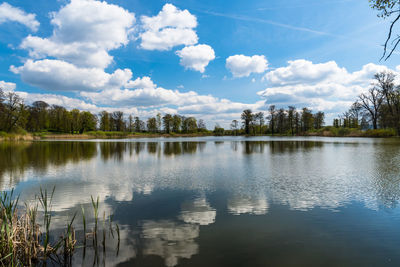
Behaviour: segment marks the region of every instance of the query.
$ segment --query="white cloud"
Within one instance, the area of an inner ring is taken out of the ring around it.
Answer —
[[[40,25],[40,24],[36,19],[36,15],[34,14],[27,13],[19,8],[14,7],[9,4],[5,2],[3,2],[0,6],[0,24],[6,22],[11,21],[20,23],[31,29],[33,31],[37,31]]]
[[[198,37],[194,29],[197,25],[197,18],[187,10],[180,10],[171,4],[165,4],[162,9],[157,15],[152,17],[144,16],[141,17],[142,26],[144,30],[144,32],[140,34],[141,42],[140,47],[147,50],[170,50],[172,47],[180,45],[195,45],[198,41]]]
[[[312,84],[312,83],[328,81],[334,79],[339,76],[343,78],[347,73],[346,69],[342,68],[339,68],[335,61],[330,61],[326,63],[315,64],[309,61],[302,59],[301,60],[289,61],[287,67],[282,67],[272,71],[268,72],[264,77],[270,84],[275,86],[279,85],[283,85],[305,83]]]
[[[151,86],[136,87],[133,89],[109,89],[99,92],[81,92],[81,96],[96,104],[109,105],[116,105],[124,107],[133,105],[141,107],[156,107],[170,105],[180,106],[184,105],[202,103],[216,103],[217,99],[210,95],[198,95],[195,91],[183,92],[176,90],[165,89],[160,87],[155,87],[154,83],[147,81],[146,83]],[[139,78],[130,84],[135,84],[143,83],[140,85],[146,85],[142,80],[147,80],[145,76],[144,78]]]
[[[268,88],[257,93],[266,99],[268,104],[275,104],[281,106],[294,105],[298,107],[308,107],[314,109],[337,114],[345,111],[356,100],[358,95],[368,89],[372,81],[374,74],[381,71],[390,71],[387,67],[370,63],[363,66],[361,70],[353,72],[349,72],[344,68],[340,67],[333,61],[317,64],[301,59],[302,60],[289,61],[288,66],[279,68],[269,72],[264,77],[264,81],[268,81]]]
[[[114,73],[110,74],[105,72],[101,69],[97,68],[80,68],[65,61],[45,59],[36,61],[31,60],[27,60],[24,65],[19,67],[11,66],[10,70],[15,73],[20,75],[23,81],[32,85],[51,91],[97,91],[108,88],[118,88],[127,84],[132,77],[132,72],[128,69],[117,69]]]
[[[52,36],[45,38],[29,36],[22,41],[21,48],[29,50],[30,56],[34,58],[44,58],[48,56],[64,60],[81,67],[92,67],[105,68],[112,62],[113,57],[108,54],[109,50],[116,49],[129,43],[129,35],[133,28],[135,20],[134,14],[118,6],[99,1],[87,0],[73,0],[64,6],[57,12],[53,12],[51,22],[54,28]]]
[[[16,86],[16,84],[11,82],[0,81],[0,90],[1,88],[3,92],[10,92],[15,90]]]
[[[126,88],[122,89],[117,88],[104,90],[99,92],[81,92],[80,95],[89,101],[97,105],[116,106],[124,108],[132,106],[143,108],[160,108],[170,106],[176,106],[176,112],[183,115],[201,116],[205,115],[218,114],[231,115],[232,119],[239,114],[245,109],[251,109],[255,111],[262,110],[265,106],[264,99],[253,104],[248,104],[231,101],[227,99],[222,99],[209,95],[200,95],[194,91],[182,92],[178,90],[171,90],[156,86],[149,77],[143,77],[135,80],[136,81],[129,82],[131,89]]]
[[[252,73],[261,73],[265,72],[268,68],[268,62],[264,55],[259,55],[250,56],[240,55],[235,55],[227,58],[226,61],[226,66],[231,72],[234,77],[248,77]]]
[[[211,46],[203,44],[198,44],[200,45],[190,46],[186,47],[180,50],[175,53],[180,57],[180,64],[186,68],[184,69],[192,69],[204,73],[205,69],[209,62],[215,59],[215,53]]]
[[[246,109],[250,109],[255,112],[265,110],[265,102],[262,100],[255,103],[247,104],[246,103],[234,102],[227,99],[222,99],[214,98],[214,101],[207,103],[192,104],[188,103],[186,105],[178,107],[178,112],[184,114],[190,114],[194,115],[207,114],[209,115],[214,114],[220,114],[218,115],[227,114],[237,114],[234,116],[230,116],[236,119],[240,117],[241,112]]]
[[[127,85],[126,84],[126,88],[136,88],[134,89],[141,88],[156,88],[157,85],[152,81],[150,77],[146,76],[145,76],[141,78],[137,78],[137,79],[133,81],[129,81]]]
[[[96,113],[102,110],[114,111],[118,109],[129,114],[134,113],[144,118],[151,116],[158,112],[179,113],[183,115],[209,118],[222,124],[220,120],[228,121],[239,115],[242,109],[249,108],[256,110],[263,107],[263,100],[253,104],[245,104],[217,98],[211,95],[201,95],[193,91],[183,91],[166,89],[158,86],[147,76],[142,77],[132,80],[133,75],[130,69],[118,69],[110,73],[104,70],[114,59],[108,52],[129,43],[129,34],[134,30],[135,20],[134,14],[118,6],[94,0],[72,0],[58,11],[51,14],[51,23],[54,27],[52,35],[46,38],[30,35],[23,40],[20,47],[29,51],[30,59],[24,61],[23,66],[11,66],[10,70],[21,77],[23,81],[31,85],[50,91],[76,92],[76,98],[63,96],[55,94],[37,94],[22,92],[18,92],[29,103],[35,100],[44,100],[51,104],[61,105],[69,109],[78,108]],[[159,50],[168,49],[178,45],[188,45],[176,53],[181,57],[181,64],[188,68],[203,72],[210,61],[216,57],[212,48],[207,45],[190,46],[197,43],[197,36],[194,30],[197,25],[197,18],[185,10],[180,10],[170,4],[166,4],[157,16],[141,18],[145,32],[140,36],[144,47],[149,44],[145,34],[153,34],[161,38],[159,43],[154,43]]]

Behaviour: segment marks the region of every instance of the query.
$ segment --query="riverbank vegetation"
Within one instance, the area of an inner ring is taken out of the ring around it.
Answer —
[[[58,239],[53,232],[55,229],[51,230],[52,224],[52,201],[55,188],[50,192],[40,189],[40,194],[36,197],[37,203],[27,203],[23,206],[19,206],[19,196],[15,197],[13,189],[9,192],[3,191],[0,196],[0,264],[3,266],[31,266],[44,265],[51,263],[62,266],[72,266],[72,257],[76,249],[80,248],[84,250],[90,246],[95,252],[94,266],[98,257],[98,246],[103,247],[103,254],[105,249],[106,238],[116,238],[118,241],[116,250],[119,250],[120,239],[119,228],[118,224],[114,224],[110,216],[106,218],[104,213],[102,221],[99,213],[99,199],[95,199],[91,196],[91,201],[93,209],[93,222],[88,222],[83,206],[81,212],[83,231],[79,231],[77,236],[74,226],[74,222],[77,217],[77,211],[66,224],[65,229],[58,229]],[[102,222],[103,228],[99,227]]]
[[[398,136],[400,132],[400,85],[395,83],[397,77],[393,73],[384,71],[374,75],[374,81],[368,91],[359,95],[357,100],[353,104],[348,111],[345,112],[333,121],[333,126],[337,128],[354,128],[363,130],[367,132],[376,134],[378,135],[391,133]]]

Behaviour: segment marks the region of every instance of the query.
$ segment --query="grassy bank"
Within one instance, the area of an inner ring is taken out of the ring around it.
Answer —
[[[393,129],[375,129],[363,130],[352,128],[338,128],[330,126],[328,126],[318,130],[311,131],[306,133],[305,136],[315,136],[338,137],[369,137],[378,138],[389,137],[393,137],[397,136],[396,131]]]
[[[63,139],[72,140],[97,139],[111,139],[134,138],[156,138],[163,137],[167,138],[172,137],[192,137],[215,136],[232,136],[228,131],[223,134],[210,132],[190,133],[172,133],[168,134],[162,133],[141,133],[115,132],[93,131],[91,132],[86,132],[82,134],[48,133],[50,132],[34,133],[10,133],[0,132],[0,141],[28,141],[45,139],[54,140],[59,140]],[[330,126],[326,126],[321,129],[309,131],[296,136],[310,136],[333,137],[371,137],[375,138],[392,137],[397,136],[396,131],[393,129],[362,130],[353,128],[337,128]],[[276,134],[273,136],[291,136],[291,133],[285,134]],[[260,137],[265,135],[256,135]]]
[[[12,133],[0,132],[0,141],[31,141],[37,139],[41,139],[33,134],[30,134],[25,132],[19,133]]]
[[[213,134],[212,132],[192,133],[182,134],[184,133],[172,133],[168,134],[158,133],[140,133],[118,132],[91,131],[93,132],[86,132],[82,134],[53,133],[46,132],[36,133],[10,133],[0,132],[0,141],[29,141],[45,139],[54,139],[52,140],[61,139],[77,140],[88,139],[111,139],[134,138],[147,138],[170,137],[191,137],[212,136]]]
[[[93,132],[88,132],[81,134],[49,134],[49,133],[38,135],[42,139],[109,139],[132,138],[146,138],[169,137],[193,137],[210,136],[214,134],[208,132],[204,133],[189,133],[185,134],[175,133],[166,134],[160,133],[140,133],[118,132],[91,131]]]

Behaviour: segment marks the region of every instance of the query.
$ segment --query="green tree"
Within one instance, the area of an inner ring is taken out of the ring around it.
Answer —
[[[156,122],[157,132],[161,132],[162,124],[162,117],[160,113],[157,113],[156,118]]]
[[[152,118],[148,118],[147,123],[147,129],[149,132],[156,133],[158,131],[157,122],[157,121],[155,117],[150,117]]]
[[[79,120],[79,133],[81,133],[82,135],[83,132],[92,131],[96,130],[97,122],[97,117],[91,113],[87,111],[83,111],[85,112],[81,112]]]
[[[21,97],[19,97],[16,93],[12,92],[8,92],[5,96],[2,104],[4,113],[2,117],[3,117],[2,130],[9,132],[16,130],[20,128],[24,129],[25,128],[28,116],[28,113]]]
[[[182,131],[185,133],[193,133],[197,132],[197,120],[193,117],[182,118]]]
[[[162,119],[163,121],[164,131],[169,134],[171,132],[173,124],[173,118],[171,114],[166,114]]]
[[[112,118],[112,122],[113,128],[115,131],[125,131],[125,128],[124,115],[122,111],[115,111],[114,113],[113,111],[111,118]]]
[[[207,130],[206,125],[203,119],[199,119],[198,124],[198,130],[201,132],[206,132]]]
[[[306,132],[312,129],[313,125],[313,121],[314,117],[313,116],[312,111],[307,108],[303,108],[302,111],[301,117],[302,131],[305,132]]]
[[[254,116],[251,110],[249,109],[247,109],[243,111],[241,115],[242,122],[244,126],[245,132],[246,134],[250,134],[250,128],[252,123],[254,119]]]
[[[145,122],[141,121],[139,117],[135,117],[134,120],[134,131],[137,132],[141,132],[145,130],[144,123]]]
[[[48,129],[49,125],[48,116],[48,110],[47,110],[49,106],[46,102],[42,101],[36,101],[34,102],[33,102],[31,107],[27,108],[29,109],[29,113],[27,125],[27,130],[33,132],[37,132],[42,131]]]
[[[264,114],[263,112],[259,112],[254,115],[254,119],[258,124],[258,128],[259,128],[258,130],[259,134],[262,134],[263,130],[264,122],[265,122],[264,119]]]
[[[225,131],[224,128],[223,128],[217,123],[215,126],[214,131],[213,131],[215,135],[219,136],[223,136]]]
[[[276,122],[276,112],[275,105],[270,105],[268,109],[269,113],[268,119],[269,121],[269,127],[271,131],[271,134],[274,135]]]
[[[177,133],[180,132],[182,121],[182,120],[181,116],[177,115],[174,115],[172,119],[172,128],[173,132]]]
[[[71,124],[71,133],[74,134],[76,132],[80,131],[81,125],[80,111],[78,109],[74,109],[70,111],[71,119],[72,119]]]
[[[130,114],[128,118],[128,130],[129,132],[133,132],[134,126],[133,116]]]
[[[277,130],[280,134],[284,134],[285,133],[287,129],[287,125],[286,121],[287,121],[286,111],[282,108],[278,110],[276,117],[276,124]]]
[[[320,112],[315,113],[313,116],[314,128],[317,129],[317,130],[322,128],[324,124],[325,115],[324,112],[318,111]]]
[[[292,136],[294,135],[295,127],[295,118],[296,108],[293,106],[289,106],[288,109],[288,125]]]
[[[105,131],[109,131],[111,130],[111,126],[110,115],[107,111],[103,111],[99,114],[100,120],[100,130]]]

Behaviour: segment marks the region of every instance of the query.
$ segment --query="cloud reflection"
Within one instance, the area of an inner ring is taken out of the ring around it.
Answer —
[[[266,195],[252,196],[234,195],[232,198],[228,199],[228,203],[227,205],[228,211],[234,215],[248,214],[259,215],[263,215],[267,213],[268,211],[269,205],[265,196]]]
[[[176,266],[178,263],[179,259],[184,258],[189,259],[194,255],[198,253],[199,247],[195,240],[199,235],[199,226],[191,224],[178,223],[168,220],[163,220],[159,221],[145,221],[142,226],[143,230],[144,245],[143,252],[144,255],[156,255],[162,257],[165,261],[165,265],[169,267]]]
[[[211,207],[205,198],[206,197],[202,197],[190,202],[184,202],[181,207],[182,209],[181,213],[179,217],[182,220],[187,223],[202,225],[208,225],[214,223],[216,215],[216,210]]]

